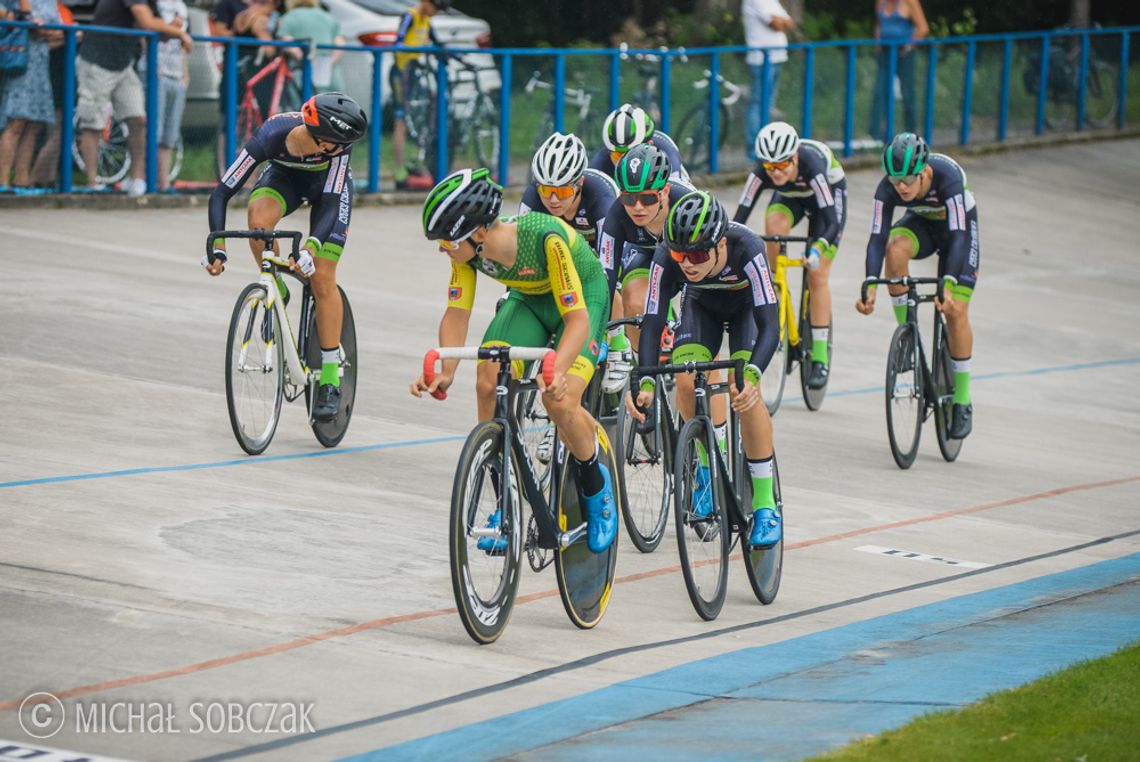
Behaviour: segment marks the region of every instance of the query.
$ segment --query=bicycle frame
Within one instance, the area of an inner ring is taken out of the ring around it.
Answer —
[[[787,272],[788,268],[803,268],[804,257],[792,258],[787,255],[787,243],[803,243],[806,250],[812,239],[805,237],[773,236],[760,236],[762,241],[776,243],[780,246],[776,259],[776,265],[773,280],[778,292],[779,325],[781,334],[787,328],[790,346],[799,347],[801,339],[798,322],[791,301]],[[799,308],[803,309],[805,305],[801,304]]]
[[[917,340],[919,359],[922,366],[923,385],[925,401],[924,420],[936,409],[937,397],[934,382],[932,363],[928,361],[923,343],[918,318],[918,304],[934,302],[942,287],[942,277],[918,277],[904,276],[899,278],[877,278],[865,280],[862,286],[862,300],[866,302],[867,286],[874,284],[901,285],[907,287],[907,307],[906,322],[913,324]],[[944,330],[937,330],[933,339],[932,358],[941,348],[942,342],[947,340]],[[922,285],[933,285],[936,293],[920,294],[917,288]]]

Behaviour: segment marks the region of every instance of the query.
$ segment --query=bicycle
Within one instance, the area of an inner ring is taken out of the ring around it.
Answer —
[[[1065,130],[1084,125],[1076,125],[1077,100],[1079,95],[1081,43],[1079,37],[1070,35],[1069,51],[1065,50],[1061,37],[1050,37],[1048,47],[1045,126],[1051,130]],[[1119,81],[1115,67],[1096,56],[1090,40],[1085,95],[1085,119],[1088,124],[1097,128],[1109,126],[1116,115],[1119,103],[1118,96]],[[1039,44],[1027,57],[1022,74],[1022,82],[1028,94],[1036,98],[1039,94],[1041,79],[1041,52]],[[1072,27],[1061,27],[1063,31]]]
[[[577,113],[577,122],[572,130],[569,124],[564,124],[564,130],[580,137],[586,136],[595,140],[601,135],[601,124],[597,114],[591,112],[592,98],[600,92],[597,88],[588,87],[579,79],[577,88],[563,88],[563,104],[568,113]],[[550,104],[538,126],[531,149],[532,153],[555,131],[554,98],[550,97]],[[542,80],[540,71],[535,70],[524,86],[524,92],[531,96],[536,89],[553,90],[553,85]]]
[[[317,421],[312,417],[322,362],[316,322],[315,298],[308,283],[304,281],[300,314],[300,333],[295,335],[286,307],[288,296],[280,292],[276,275],[286,273],[300,280],[289,268],[289,262],[270,251],[279,239],[291,239],[290,259],[297,260],[303,235],[299,231],[234,230],[211,232],[206,243],[208,261],[214,262],[213,244],[216,239],[254,239],[265,243],[258,281],[248,284],[240,293],[231,316],[226,353],[226,392],[229,417],[234,435],[242,449],[250,455],[258,455],[269,446],[279,421],[283,400],[291,402],[304,395],[310,423],[316,438],[325,447],[335,447],[345,435],[353,412],[358,371],[357,344],[352,310],[344,290],[340,288],[343,310],[340,348],[341,404],[336,417],[329,421]]]
[[[802,267],[808,248],[814,239],[800,236],[760,236],[762,241],[780,244],[772,283],[777,290],[779,317],[779,341],[774,355],[761,379],[762,395],[767,404],[770,415],[774,415],[780,407],[788,375],[798,362],[800,369],[800,381],[804,401],[809,410],[816,411],[822,406],[828,384],[819,389],[811,389],[808,385],[811,368],[810,294],[806,272],[803,276],[798,320],[791,299],[787,273],[788,268]],[[804,243],[804,255],[793,260],[786,255],[788,243]],[[832,356],[833,322],[829,319],[827,348],[829,363]]]
[[[480,68],[454,55],[444,55],[458,70],[448,81],[449,95],[447,165],[452,166],[456,155],[462,155],[470,149],[479,165],[494,168],[498,166],[499,144],[499,118],[495,98],[483,88]],[[420,165],[436,155],[437,145],[436,117],[438,105],[436,89],[438,62],[413,61],[409,64],[408,89],[405,105],[405,121],[411,142],[416,146],[416,155],[411,159]]]
[[[489,645],[501,636],[513,611],[524,549],[530,566],[537,572],[553,562],[562,603],[569,618],[580,629],[594,628],[604,616],[612,592],[619,541],[617,537],[604,553],[592,554],[585,541],[587,527],[580,504],[576,476],[565,446],[555,437],[549,490],[541,486],[533,461],[527,450],[513,397],[538,390],[535,380],[512,380],[511,361],[541,361],[541,371],[547,384],[552,380],[555,354],[551,348],[494,346],[431,349],[424,357],[424,379],[429,385],[435,377],[435,362],[440,359],[480,359],[499,363],[493,419],[476,424],[462,448],[453,484],[450,513],[449,552],[453,591],[462,623],[473,641]],[[613,448],[602,424],[596,425],[600,456],[613,475],[617,474]],[[478,540],[507,538],[506,549],[501,553],[478,549]],[[596,374],[582,402],[589,409],[597,404],[600,376]],[[522,500],[530,504],[531,516],[524,530]],[[501,521],[493,527],[488,519],[498,510]],[[613,478],[614,498],[619,498],[620,480]],[[446,393],[433,393],[437,399],[446,399]]]
[[[738,416],[730,407],[728,417],[730,450],[727,459],[718,446],[710,413],[709,396],[728,392],[728,382],[709,383],[706,373],[716,370],[733,368],[738,389],[743,385],[743,360],[731,360],[662,365],[634,370],[635,385],[641,376],[695,372],[696,415],[685,423],[678,435],[674,458],[674,511],[679,553],[687,593],[698,615],[708,621],[715,619],[722,609],[726,594],[729,558],[738,539],[751,588],[763,605],[771,604],[777,596],[782,573],[783,539],[767,549],[750,546],[751,522],[751,481],[744,455]],[[693,509],[697,469],[700,463],[698,443],[703,447],[709,462],[709,485],[712,495],[712,513],[700,517]],[[777,514],[785,515],[777,469],[774,459],[773,485]]]
[[[942,278],[916,278],[907,276],[896,278],[871,278],[863,281],[861,294],[865,303],[868,286],[877,284],[902,285],[907,287],[907,320],[894,331],[889,348],[886,372],[886,416],[889,442],[893,458],[901,469],[908,469],[913,463],[917,453],[923,423],[932,413],[935,418],[938,445],[944,459],[950,463],[957,458],[962,445],[962,439],[951,439],[948,434],[952,419],[954,383],[944,315],[935,309],[932,351],[933,365],[928,364],[921,339],[917,314],[918,304],[934,301],[942,288]],[[919,295],[918,286],[934,285],[934,293]]]
[[[661,117],[658,84],[661,56],[653,53],[636,53],[631,56],[637,63],[637,73],[640,81],[629,102],[643,108],[655,123],[660,123]],[[631,59],[628,43],[623,42],[620,46],[620,59],[624,61]],[[687,57],[682,54],[679,61],[687,61]],[[668,49],[662,46],[663,53]]]
[[[101,133],[97,158],[97,182],[110,186],[126,178],[132,165],[129,149],[129,127],[126,121],[110,117],[106,122]],[[177,142],[172,148],[171,164],[168,177],[171,183],[178,177],[183,163],[184,149],[182,138],[180,134]],[[82,172],[86,172],[86,165],[82,157],[80,145],[81,128],[77,117],[75,123],[75,139],[72,145],[72,156],[75,166]]]
[[[285,54],[280,54],[275,57],[246,80],[239,100],[236,118],[236,131],[237,141],[241,144],[245,144],[268,118],[284,111],[297,110],[301,104],[301,88]],[[263,110],[257,91],[260,84],[271,82],[272,86],[268,102]],[[262,58],[260,52],[251,64],[255,67],[260,65]]]
[[[708,98],[702,98],[682,118],[677,131],[677,142],[685,167],[690,170],[709,169],[711,154],[711,123],[709,117]],[[717,145],[722,146],[727,138],[730,115],[730,110],[740,99],[744,91],[743,87],[731,82],[718,73],[717,80],[722,94],[718,104],[719,113]],[[698,90],[703,90],[709,87],[711,71],[706,68],[703,78],[693,83],[693,87]]]

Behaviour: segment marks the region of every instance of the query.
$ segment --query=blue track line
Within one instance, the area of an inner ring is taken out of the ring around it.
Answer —
[[[389,449],[463,441],[467,435],[451,436],[349,447],[301,453],[252,457],[192,464],[148,467],[0,482],[0,489],[78,481],[161,473],[176,472],[259,464],[272,462],[343,455]],[[1140,364],[1140,356],[1108,360],[1038,368],[1019,371],[1002,371],[972,376],[971,383],[1013,377],[1035,376],[1061,372],[1071,372],[1119,366]],[[881,385],[852,390],[830,391],[828,397],[843,397],[864,395],[883,392]],[[799,401],[802,397],[785,397],[786,401]]]

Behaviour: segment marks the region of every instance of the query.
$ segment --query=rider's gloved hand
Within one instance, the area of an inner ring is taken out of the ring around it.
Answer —
[[[212,275],[219,275],[224,269],[224,264],[228,258],[226,251],[224,249],[216,248],[209,254],[204,254],[199,264]]]
[[[817,243],[810,247],[808,254],[805,260],[805,264],[809,270],[817,270],[820,266],[822,253]]]
[[[307,277],[311,277],[315,272],[315,264],[311,252],[307,249],[302,249],[295,260],[294,270],[299,270]]]

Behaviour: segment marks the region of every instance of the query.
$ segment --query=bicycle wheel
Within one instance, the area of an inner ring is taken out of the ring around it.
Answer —
[[[172,183],[176,180],[180,173],[183,165],[184,157],[184,148],[183,139],[180,135],[172,148],[171,157],[171,163],[168,175],[168,182]]]
[[[96,167],[97,181],[102,184],[111,185],[120,181],[126,177],[131,167],[131,161],[128,142],[129,136],[129,127],[125,121],[109,119],[100,136]],[[80,143],[82,132],[76,119],[75,140],[72,144],[72,157],[77,167],[82,171],[87,171],[80,149]]]
[[[672,466],[674,435],[667,395],[661,395],[650,410],[651,419],[656,421],[655,429],[645,435],[637,433],[637,421],[628,412],[624,404],[619,405],[615,443],[618,458],[622,463],[621,507],[624,522],[633,544],[641,553],[650,553],[658,547],[664,536],[672,494],[673,471]]]
[[[952,419],[954,384],[950,352],[946,338],[945,320],[941,313],[935,313],[935,348],[933,353],[932,368],[936,433],[940,451],[946,462],[953,462],[959,455],[963,440],[949,438],[949,431]]]
[[[264,451],[272,439],[280,417],[284,387],[284,355],[276,317],[267,301],[268,294],[260,283],[251,283],[244,288],[235,304],[230,323],[226,354],[226,392],[229,417],[234,435],[242,449],[250,455],[257,455]]]
[[[709,121],[707,103],[702,102],[692,107],[683,118],[677,132],[677,142],[685,168],[691,172],[710,169],[711,146],[713,138]],[[718,105],[719,111],[719,121],[717,145],[722,145],[727,134],[728,118],[727,109],[723,103]]]
[[[897,328],[892,338],[888,355],[885,390],[886,394],[886,413],[889,442],[892,454],[898,466],[903,469],[909,468],[917,454],[922,425],[925,417],[925,405],[921,358],[916,324],[905,323]]]
[[[807,384],[811,373],[813,340],[811,332],[810,309],[810,294],[805,277],[801,293],[800,322],[801,351],[800,358],[800,380],[804,401],[809,410],[814,411],[819,410],[823,403],[827,389],[827,383],[821,389],[810,389]],[[827,349],[828,363],[832,358],[833,320],[829,320],[828,329]]]
[[[479,530],[486,531],[490,517],[497,510],[499,476],[502,468],[505,442],[502,425],[496,422],[484,422],[477,425],[466,440],[457,465],[451,500],[449,546],[452,585],[457,608],[466,631],[479,645],[494,642],[503,632],[511,615],[519,581],[522,544],[525,531],[522,521],[517,467],[512,464],[512,473],[499,528],[508,541],[505,554],[491,554],[478,548]]]
[[[407,96],[405,102],[405,122],[411,143],[408,147],[407,160],[409,164],[421,165],[435,154],[434,127],[436,102],[434,82],[430,71],[421,65],[417,65],[409,74]]]
[[[750,525],[746,525],[741,532],[741,544],[744,563],[749,581],[754,593],[762,605],[769,605],[774,601],[778,593],[782,572],[783,546],[783,535],[776,545],[765,549],[753,548],[750,544]],[[777,464],[773,456],[773,488],[777,512],[781,517],[785,516]],[[750,505],[751,495],[751,478],[744,474],[747,488],[741,490],[742,505]]]
[[[490,97],[485,95],[479,101],[474,110],[471,122],[466,127],[470,132],[470,136],[474,144],[475,155],[480,166],[489,167],[496,174],[498,167],[499,145],[500,141],[499,122],[494,102]]]
[[[514,394],[514,407],[515,419],[519,424],[526,449],[533,465],[541,488],[545,493],[551,477],[551,460],[553,456],[556,432],[543,404],[541,392],[535,389]],[[534,380],[540,368],[540,364],[532,361],[526,371],[526,380]]]
[[[343,438],[347,430],[354,407],[358,370],[358,354],[353,314],[344,290],[339,286],[343,307],[340,347],[341,398],[338,414],[330,421],[312,421],[312,429],[318,441],[327,448],[335,447]],[[311,309],[307,334],[309,338],[308,346],[304,348],[306,362],[309,368],[319,369],[322,363],[320,343],[316,322],[316,309]],[[312,403],[310,399],[313,389],[311,384],[305,384],[306,409],[311,410]],[[312,298],[310,287],[306,285],[303,296],[305,300]]]
[[[590,551],[585,536],[567,547],[559,549],[555,556],[555,566],[560,594],[568,617],[579,628],[588,629],[597,625],[604,615],[611,595],[620,538],[616,538],[606,551],[596,554]],[[558,507],[557,525],[564,531],[572,530],[584,521],[575,471],[567,450],[562,448],[565,455],[559,464],[562,476]],[[617,473],[618,466],[612,445],[603,427],[596,426],[599,445],[599,456],[612,475]],[[616,502],[620,505],[620,480],[614,477],[613,484]]]
[[[779,340],[775,351],[761,377],[761,394],[770,415],[775,415],[780,406],[792,360],[789,333],[787,310],[782,302],[778,302],[779,320]]]
[[[1087,78],[1085,111],[1087,124],[1092,127],[1101,128],[1110,126],[1119,106],[1118,94],[1119,88],[1119,80],[1114,67],[1100,60],[1090,58]]]
[[[719,614],[725,600],[730,544],[731,540],[718,470],[712,460],[716,445],[704,418],[696,417],[686,422],[679,435],[676,453],[674,484],[675,522],[680,560],[687,592],[698,615],[705,620],[714,620]],[[711,515],[699,517],[693,508],[699,466],[698,443],[704,447],[710,461]]]

